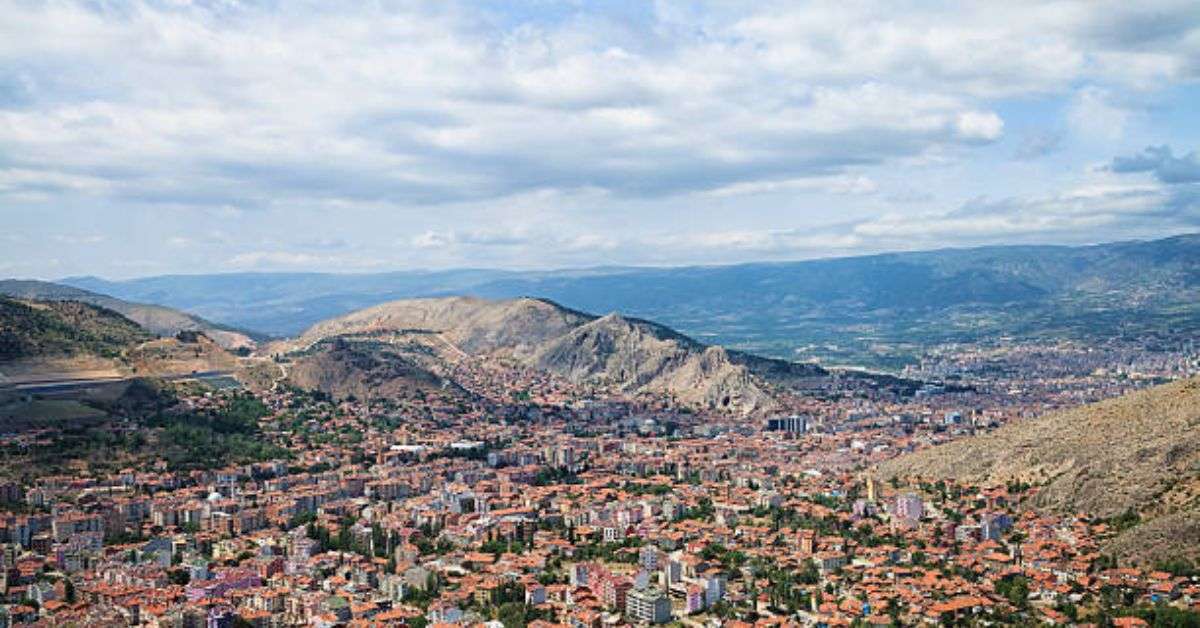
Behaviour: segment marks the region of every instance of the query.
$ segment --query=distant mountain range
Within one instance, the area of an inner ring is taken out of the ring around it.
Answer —
[[[1005,246],[889,254],[808,261],[705,267],[651,268],[614,267],[564,271],[524,272],[480,270],[420,271],[372,274],[256,273],[154,277],[115,282],[89,277],[67,278],[62,283],[124,299],[179,308],[231,326],[278,336],[294,335],[314,323],[388,300],[466,294],[486,298],[541,297],[584,311],[613,312],[654,320],[709,343],[789,359],[818,358],[827,362],[893,367],[903,364],[924,347],[939,343],[1010,337],[1029,340],[1072,338],[1085,340],[1152,334],[1179,336],[1200,331],[1200,234],[1154,240],[1083,246]]]
[[[1105,549],[1119,556],[1150,563],[1169,558],[1200,558],[1200,463],[1200,379],[1193,378],[1034,419],[1017,420],[989,434],[950,442],[885,462],[876,469],[882,478],[953,479],[983,485],[998,485],[1018,480],[1040,488],[1032,505],[1066,514],[1083,513],[1102,518],[1121,518],[1128,529],[1111,541]]]

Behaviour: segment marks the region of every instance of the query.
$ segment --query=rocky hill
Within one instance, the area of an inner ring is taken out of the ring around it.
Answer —
[[[648,391],[670,393],[683,403],[706,408],[731,409],[743,413],[771,409],[773,401],[763,381],[756,377],[743,365],[735,364],[723,348],[705,346],[666,328],[642,321],[628,319],[616,314],[611,314],[577,326],[561,336],[549,340],[537,349],[529,361],[536,367],[563,376],[572,381],[610,383],[627,392]]]
[[[40,281],[18,280],[0,280],[0,294],[19,299],[46,301],[71,301],[91,304],[118,313],[153,334],[166,337],[174,336],[182,331],[200,331],[226,349],[255,346],[255,341],[247,334],[224,326],[218,325],[188,313],[162,306],[131,302],[69,286]]]
[[[305,331],[299,338],[299,343],[308,344],[317,340],[340,335],[385,332],[419,331],[440,334],[445,340],[468,354],[489,353],[501,350],[526,358],[545,342],[558,337],[594,318],[542,300],[522,299],[494,301],[467,297],[400,300],[371,307],[320,323]]]
[[[321,343],[303,356],[296,359],[288,368],[288,379],[294,385],[307,390],[318,390],[340,399],[352,396],[362,399],[381,397],[393,399],[417,397],[432,391],[449,392],[452,396],[467,397],[466,391],[449,379],[441,377],[427,370],[409,358],[386,347],[373,347],[369,344],[357,343],[336,338],[328,342]]]
[[[988,434],[948,443],[894,459],[879,466],[878,474],[886,479],[894,476],[953,479],[987,485],[1022,480],[1040,487],[1032,506],[1067,513],[1082,512],[1099,517],[1115,517],[1131,511],[1138,514],[1141,522],[1112,541],[1110,550],[1135,561],[1163,557],[1178,552],[1200,557],[1200,467],[1200,379],[1188,379],[1035,419],[1014,422]]]
[[[382,341],[421,333],[449,356],[509,358],[576,383],[607,386],[626,393],[656,392],[672,395],[685,404],[739,414],[769,411],[777,405],[773,392],[778,385],[820,387],[836,378],[820,367],[759,358],[703,344],[655,323],[614,314],[598,317],[566,308],[546,300],[527,298],[494,301],[464,297],[405,300],[383,304],[315,325],[295,340],[274,345],[268,349],[275,353],[305,353],[325,339],[339,337],[368,337]],[[875,385],[892,385],[881,380],[870,382]]]

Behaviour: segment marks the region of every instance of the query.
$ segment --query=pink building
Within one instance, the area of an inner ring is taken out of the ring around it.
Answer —
[[[252,570],[244,569],[234,569],[217,574],[213,579],[199,581],[189,584],[185,589],[188,600],[193,602],[205,599],[221,597],[228,591],[246,589],[261,586],[260,576]]]
[[[692,585],[687,588],[685,610],[686,614],[692,614],[704,610],[705,606],[705,589],[697,585]]]

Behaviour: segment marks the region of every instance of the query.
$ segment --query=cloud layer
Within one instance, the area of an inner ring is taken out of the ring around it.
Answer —
[[[353,3],[163,2],[3,2],[0,36],[0,216],[32,242],[58,237],[75,245],[64,272],[88,265],[114,275],[113,253],[134,251],[160,270],[494,264],[515,266],[724,260],[756,255],[809,255],[893,246],[896,233],[921,234],[930,244],[957,243],[1016,233],[1080,239],[1104,237],[1115,193],[1078,195],[1097,175],[1116,187],[1141,185],[1139,176],[1166,187],[1196,180],[1196,154],[1176,157],[1166,148],[1115,160],[1101,176],[1086,168],[1117,153],[1080,155],[1079,145],[1098,140],[1116,152],[1144,111],[1191,99],[1162,93],[1200,78],[1200,19],[1193,2],[923,3],[619,3],[597,7],[547,1],[519,11],[506,3],[406,2]],[[1070,163],[1078,179],[1047,191],[1048,180],[985,202],[1022,173],[1016,169],[972,191],[966,181],[1015,156],[1030,164],[1051,155]],[[1020,111],[1032,101],[1049,113]]]

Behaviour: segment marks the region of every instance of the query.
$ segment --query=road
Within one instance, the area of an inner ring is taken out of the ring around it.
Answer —
[[[68,379],[51,379],[36,381],[23,382],[19,384],[4,386],[0,384],[0,390],[13,390],[28,394],[47,394],[69,392],[104,384],[118,383],[138,379],[137,377],[104,377],[100,378]],[[234,371],[204,371],[180,375],[164,376],[156,378],[169,381],[200,380],[231,376]]]
[[[454,352],[458,354],[459,358],[463,360],[467,360],[471,357],[460,348],[450,341],[441,333],[436,333],[435,336]]]

